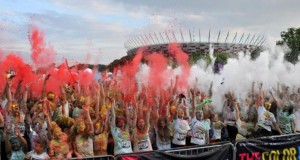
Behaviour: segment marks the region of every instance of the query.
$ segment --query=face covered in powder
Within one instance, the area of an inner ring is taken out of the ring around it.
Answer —
[[[17,137],[14,137],[10,139],[11,147],[12,145],[12,150],[16,151],[20,150],[21,146],[21,144]]]
[[[62,135],[62,131],[60,127],[56,127],[53,131],[53,135],[54,139],[60,139]]]
[[[265,101],[264,106],[266,110],[270,110],[271,109],[271,105],[273,105],[269,102],[266,102]]]
[[[203,111],[201,110],[197,110],[196,113],[196,119],[198,120],[202,120],[203,118]]]
[[[14,115],[19,115],[19,105],[15,102],[14,101],[11,105],[11,108]]]
[[[76,126],[76,131],[79,133],[83,133],[85,131],[86,127],[85,123],[83,122],[85,121],[79,121]]]
[[[139,118],[137,122],[137,126],[139,130],[143,130],[145,127],[145,120],[143,118]]]

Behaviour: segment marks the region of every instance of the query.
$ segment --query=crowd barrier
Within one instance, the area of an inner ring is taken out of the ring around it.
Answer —
[[[216,160],[214,159],[223,160],[230,160],[235,159],[235,155],[234,146],[232,143],[228,142],[224,142],[224,143],[213,144],[200,146],[195,146],[179,148],[168,150],[147,152],[137,153],[124,154],[115,156],[116,160],[130,159],[149,160],[162,160],[160,159],[169,160],[183,160],[181,159],[190,160],[199,159]]]
[[[170,150],[143,152],[124,154],[113,156],[112,155],[93,157],[87,157],[83,160],[133,160],[162,160],[160,159],[169,160],[174,160],[178,159],[183,160],[192,160],[196,159],[207,160],[300,160],[300,133],[292,134],[276,136],[264,137],[252,139],[247,139],[235,142],[235,145],[229,142],[218,143],[214,144],[199,146],[195,146],[179,148],[172,149]],[[72,159],[77,160],[76,157]]]
[[[81,159],[76,158],[72,158],[72,160],[114,160],[114,156],[112,155],[106,155],[104,156],[99,156],[89,157],[85,157]]]
[[[175,154],[188,157],[195,156],[202,159],[209,159],[213,157],[214,158],[222,160],[233,159],[235,159],[235,149],[233,144],[229,142],[224,142],[226,143],[220,143],[207,145],[194,147],[190,148],[174,149],[166,151],[165,152],[165,153],[170,154]]]

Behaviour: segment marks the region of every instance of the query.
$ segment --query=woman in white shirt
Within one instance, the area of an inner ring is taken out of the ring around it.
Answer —
[[[161,106],[158,100],[157,99],[156,104],[158,106],[155,106],[152,108],[153,116],[155,123],[155,127],[154,125],[156,136],[156,145],[158,150],[166,150],[171,149],[171,132],[170,127],[168,121],[168,117],[166,116],[160,116],[159,114],[160,106]],[[168,111],[168,108],[167,109]],[[167,114],[168,116],[168,113]]]
[[[209,142],[209,135],[210,125],[210,121],[204,120],[203,110],[200,109],[196,110],[194,99],[194,94],[192,91],[192,114],[191,131],[191,142],[192,144],[201,145],[208,144]]]
[[[150,118],[150,113],[152,112],[148,111],[146,114],[146,118],[142,118],[143,114],[141,105],[135,107],[135,110],[133,124],[133,139],[134,145],[133,143],[134,152],[148,151],[152,151],[152,147],[149,135],[150,122],[149,124]],[[141,115],[137,116],[138,109],[140,109],[140,111]]]
[[[117,125],[116,122],[115,108],[114,110],[115,104],[115,99],[113,102],[112,108],[111,106],[112,112],[111,131],[114,141],[114,155],[126,153],[132,153],[132,147],[130,139],[129,128],[128,121],[129,123],[129,115],[128,106],[126,109],[126,120],[122,117],[118,117],[117,121]]]
[[[172,141],[172,148],[181,147],[186,145],[186,138],[187,134],[190,129],[190,127],[187,120],[185,119],[189,119],[188,109],[189,108],[181,103],[177,108],[177,116],[176,120],[173,121],[174,129],[174,135]],[[183,100],[181,101],[183,102]]]
[[[226,107],[225,112],[225,118],[224,122],[226,126],[228,133],[229,140],[233,142],[234,141],[236,140],[236,137],[238,133],[237,125],[236,123],[239,118],[239,114],[238,101],[237,103],[233,95],[233,94],[230,93],[227,102],[225,103]]]

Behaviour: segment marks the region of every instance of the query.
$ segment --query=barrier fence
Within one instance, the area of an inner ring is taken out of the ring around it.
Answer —
[[[180,155],[180,160],[183,156],[184,157],[187,159],[195,159],[193,158],[202,159],[216,159],[220,160],[235,159],[235,151],[234,146],[233,144],[229,142],[224,142],[226,143],[221,143],[208,145],[195,147],[190,148],[176,149],[175,149],[167,151],[164,152],[170,156]]]
[[[72,160],[114,160],[114,156],[112,155],[106,155],[104,156],[97,156],[89,157],[85,157],[81,159],[77,158],[72,158]]]
[[[300,133],[296,133],[298,134],[293,134],[276,136],[264,137],[252,139],[247,139],[236,142],[235,145],[229,142],[218,143],[202,146],[194,146],[161,151],[141,152],[136,153],[124,154],[113,156],[111,155],[95,157],[87,157],[82,159],[87,160],[149,160],[177,160],[175,159],[188,160],[200,159],[207,160],[300,160]]]

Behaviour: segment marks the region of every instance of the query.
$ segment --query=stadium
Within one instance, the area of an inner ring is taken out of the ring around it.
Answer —
[[[261,35],[252,34],[248,34],[242,33],[243,34],[233,33],[227,32],[223,33],[219,31],[215,33],[208,31],[209,32],[204,34],[199,30],[197,31],[189,29],[184,31],[181,30],[177,31],[168,31],[156,33],[152,33],[141,35],[137,35],[128,39],[124,45],[127,50],[127,54],[130,55],[135,54],[139,48],[146,48],[145,52],[149,52],[150,53],[155,52],[159,52],[164,54],[168,57],[168,44],[172,43],[176,43],[180,45],[181,49],[185,52],[190,56],[196,53],[209,53],[211,50],[214,53],[227,53],[232,56],[236,56],[239,51],[247,52],[251,53],[263,46],[266,41],[265,37]]]

